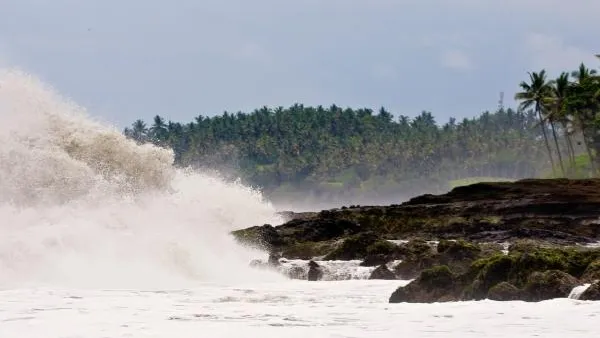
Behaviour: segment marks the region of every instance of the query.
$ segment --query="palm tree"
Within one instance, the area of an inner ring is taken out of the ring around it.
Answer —
[[[595,75],[597,75],[597,71],[594,69],[590,69],[586,67],[584,63],[581,63],[579,67],[576,71],[572,71],[571,76],[572,76],[580,83],[581,83],[587,79],[594,76]]]
[[[555,120],[562,124],[564,134],[567,145],[567,151],[572,168],[575,166],[575,154],[569,131],[568,122],[569,124],[568,115],[566,108],[566,100],[570,86],[569,77],[569,73],[563,72],[557,79],[551,81],[552,99],[549,105],[549,114],[546,116],[552,125]],[[554,138],[557,149],[559,149],[555,130],[553,125]],[[560,155],[560,149],[559,151],[559,157]]]
[[[132,124],[132,126],[131,137],[139,143],[141,143],[145,141],[147,137],[147,134],[148,130],[146,125],[144,121],[139,119]]]
[[[156,115],[153,120],[153,124],[150,128],[150,132],[152,140],[156,143],[159,144],[165,141],[166,141],[167,137],[168,130],[167,129],[167,125],[165,121],[161,116],[157,115]]]
[[[597,105],[597,101],[593,84],[597,78],[597,71],[586,67],[582,62],[578,69],[572,72],[572,76],[577,80],[573,87],[572,95],[569,98],[569,104],[575,107],[571,111],[579,129],[582,134],[586,151],[590,160],[593,173],[597,174],[594,156],[590,148],[590,143],[593,143],[592,139],[596,133],[595,128],[589,124],[595,119],[594,112],[594,106]]]
[[[529,108],[533,105],[536,112],[539,118],[545,143],[553,171],[555,171],[555,165],[547,135],[545,123],[542,114],[543,103],[548,100],[548,98],[551,94],[551,90],[550,86],[546,80],[546,71],[542,69],[539,73],[535,72],[528,72],[530,79],[530,83],[523,81],[519,85],[523,91],[515,94],[515,99],[522,101],[520,105],[520,109],[525,109]]]

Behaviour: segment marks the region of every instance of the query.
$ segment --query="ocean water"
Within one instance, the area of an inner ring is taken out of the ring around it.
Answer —
[[[115,290],[63,288],[17,289],[1,291],[0,337],[89,337],[154,337],[158,338],[209,337],[417,337],[597,337],[600,302],[587,302],[570,299],[559,299],[537,303],[484,301],[428,304],[387,304],[388,295],[402,282],[384,281],[348,280],[319,282],[289,281],[250,283],[199,283],[195,288],[174,290],[119,289]]]
[[[274,207],[258,191],[235,182],[227,182],[212,174],[174,168],[172,151],[148,145],[141,146],[125,138],[117,129],[94,120],[84,108],[64,97],[32,75],[17,69],[0,69],[0,275],[0,338],[145,337],[449,337],[596,337],[600,303],[561,299],[538,303],[480,301],[437,304],[387,304],[388,298],[395,288],[409,281],[368,281],[369,268],[358,267],[358,262],[331,262],[325,266],[327,280],[318,282],[290,280],[280,272],[250,268],[248,263],[255,258],[265,259],[265,253],[239,246],[228,233],[232,230],[267,223],[282,223]],[[283,269],[304,268],[306,262],[288,261]]]

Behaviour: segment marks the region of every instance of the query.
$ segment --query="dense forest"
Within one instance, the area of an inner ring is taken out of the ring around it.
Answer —
[[[384,108],[377,110],[344,108],[334,105],[327,107],[308,107],[298,104],[285,108],[264,107],[249,113],[225,113],[212,117],[200,116],[186,124],[166,120],[157,115],[149,126],[142,120],[136,121],[123,133],[141,143],[148,142],[174,149],[176,165],[227,170],[250,184],[260,187],[270,196],[286,195],[293,192],[333,195],[364,194],[379,195],[447,190],[449,181],[470,177],[519,178],[546,175],[565,176],[582,175],[578,156],[582,154],[589,158],[594,171],[599,164],[595,154],[600,153],[599,120],[598,115],[600,88],[597,73],[582,64],[575,72],[562,74],[555,80],[549,81],[545,71],[529,73],[529,80],[520,84],[521,91],[514,96],[520,104],[517,110],[500,107],[494,112],[485,112],[474,118],[458,121],[453,118],[440,125],[429,111],[412,118],[402,115],[396,118]]]

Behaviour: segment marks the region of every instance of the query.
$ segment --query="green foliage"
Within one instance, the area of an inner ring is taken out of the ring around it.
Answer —
[[[477,274],[474,282],[467,291],[468,296],[479,300],[486,296],[489,289],[501,282],[508,282],[518,287],[524,287],[528,282],[532,273],[553,270],[558,270],[578,278],[582,276],[587,269],[594,270],[593,263],[600,255],[600,250],[596,250],[571,247],[544,247],[532,242],[522,242],[510,248],[508,255],[500,254],[477,260],[471,264],[471,274]]]
[[[521,101],[521,108],[533,108],[538,115],[540,121],[539,125],[544,137],[544,141],[551,164],[552,177],[568,177],[597,176],[600,163],[600,101],[600,78],[595,70],[587,68],[582,62],[576,71],[569,73],[563,72],[556,79],[548,81],[545,70],[529,73],[529,82],[520,82],[522,92],[516,93],[515,98]],[[582,173],[576,159],[575,142],[577,138],[583,141],[585,151],[590,161],[590,168]],[[558,135],[564,134],[562,146]],[[573,77],[574,81],[570,81],[569,74]]]
[[[448,266],[444,265],[438,265],[429,269],[423,270],[419,277],[419,283],[429,290],[438,288],[444,288],[451,287],[454,283],[456,277]]]
[[[401,115],[397,120],[383,108],[375,115],[371,109],[343,109],[334,105],[328,108],[297,105],[285,109],[264,107],[248,114],[240,113],[210,117],[198,116],[195,121],[185,124],[166,122],[157,115],[149,128],[141,119],[125,130],[125,134],[139,142],[151,142],[174,149],[176,165],[216,169],[229,169],[249,184],[260,187],[273,198],[295,192],[341,195],[372,193],[376,196],[401,192],[407,195],[448,190],[448,182],[466,177],[518,178],[535,176],[546,165],[544,149],[536,123],[536,115],[529,111],[500,110],[494,113],[485,112],[479,117],[458,122],[454,118],[440,126],[430,112],[424,112],[412,119]]]
[[[362,259],[367,255],[369,247],[378,241],[378,236],[370,232],[365,232],[346,238],[339,247],[335,249],[326,256],[323,260],[345,260]]]
[[[294,243],[289,245],[285,247],[284,251],[282,252],[282,256],[292,259],[302,259],[307,260],[312,259],[316,257],[325,255],[333,249],[334,245],[333,243],[325,241],[320,242],[306,242]]]
[[[438,253],[443,253],[456,259],[472,259],[481,253],[481,248],[476,244],[469,242],[465,241],[461,239],[461,240],[452,241],[448,240],[441,240],[438,245],[437,248]]]
[[[568,169],[568,177],[572,178],[579,179],[591,178],[593,176],[592,167],[593,169],[589,154],[582,154],[575,157],[571,165]],[[557,175],[553,173],[552,169],[548,169],[541,172],[541,178],[559,178],[560,175]]]
[[[595,280],[600,280],[600,260],[598,259],[589,264],[586,269],[582,277],[582,279],[586,281],[591,282]]]
[[[288,108],[278,107],[274,109],[263,107],[247,114],[225,112],[219,116],[207,117],[200,115],[187,124],[165,121],[161,116],[155,116],[150,126],[138,119],[123,133],[140,143],[149,142],[174,149],[176,165],[215,169],[228,169],[251,185],[258,186],[274,199],[292,193],[342,196],[356,194],[378,196],[400,192],[410,195],[426,191],[433,192],[485,180],[495,181],[537,176],[586,177],[596,175],[600,165],[600,79],[596,71],[581,64],[576,71],[563,73],[551,81],[545,70],[529,73],[529,79],[519,85],[522,90],[514,96],[520,103],[519,111],[500,109],[494,113],[485,112],[478,117],[457,122],[454,118],[439,126],[430,112],[423,112],[412,119],[402,115],[396,118],[382,107],[376,115],[371,109],[343,108],[333,105],[328,108],[296,104]]]
[[[397,245],[386,240],[379,240],[367,247],[366,250],[367,255],[387,255],[392,254],[396,252],[398,252],[399,247]]]

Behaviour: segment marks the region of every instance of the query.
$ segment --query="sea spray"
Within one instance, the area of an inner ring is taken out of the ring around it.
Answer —
[[[173,167],[173,151],[149,145],[139,145],[123,136],[119,131],[91,119],[83,108],[64,98],[30,74],[17,70],[0,70],[0,168],[0,288],[35,286],[94,287],[129,288],[157,287],[178,288],[211,281],[232,282],[256,278],[269,280],[282,277],[250,269],[247,264],[254,256],[263,254],[238,246],[228,233],[232,230],[257,224],[281,222],[273,207],[256,191],[237,183],[229,183],[214,176]]]

